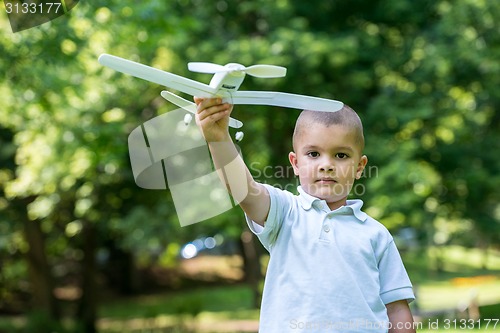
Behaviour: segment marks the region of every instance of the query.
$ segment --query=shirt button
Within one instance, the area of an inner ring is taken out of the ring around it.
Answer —
[[[330,227],[328,225],[324,225],[323,230],[328,233],[330,231]]]

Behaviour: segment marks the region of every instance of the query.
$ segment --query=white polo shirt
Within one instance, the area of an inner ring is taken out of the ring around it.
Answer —
[[[413,301],[414,297],[412,286],[392,237],[384,226],[360,210],[364,202],[360,200],[348,200],[347,205],[331,211],[325,201],[311,196],[298,187],[299,196],[265,184],[269,192],[271,205],[265,228],[247,219],[248,225],[271,255],[265,280],[260,318],[260,333],[309,332],[387,332],[388,318],[385,304],[399,300]]]

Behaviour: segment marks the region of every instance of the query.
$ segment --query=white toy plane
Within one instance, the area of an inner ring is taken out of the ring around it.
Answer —
[[[200,97],[221,97],[224,102],[235,104],[267,105],[310,110],[334,112],[339,110],[343,107],[343,103],[339,101],[288,93],[265,91],[237,91],[244,79],[246,74],[257,77],[264,78],[285,77],[287,68],[270,65],[256,65],[248,67],[235,63],[231,63],[224,66],[210,63],[194,62],[188,64],[189,70],[195,72],[215,74],[208,85],[145,65],[115,56],[103,53],[98,59],[99,63],[118,71],[127,74],[177,90],[190,95]],[[162,97],[195,115],[197,109],[195,104],[168,91],[164,90],[160,93]],[[242,127],[243,123],[231,117],[228,125],[236,129]],[[192,116],[184,118],[186,124],[190,123]],[[243,132],[237,132],[237,138],[242,138]]]

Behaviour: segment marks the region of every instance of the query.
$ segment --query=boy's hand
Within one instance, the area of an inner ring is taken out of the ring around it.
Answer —
[[[233,106],[227,103],[222,103],[221,98],[204,98],[194,97],[194,100],[197,106],[196,121],[197,124],[201,130],[204,137],[207,142],[231,141],[228,129],[229,119]]]

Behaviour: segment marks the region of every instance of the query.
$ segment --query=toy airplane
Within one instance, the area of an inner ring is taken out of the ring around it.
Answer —
[[[244,79],[246,74],[257,77],[264,78],[282,77],[286,75],[286,68],[272,65],[256,65],[248,67],[239,64],[231,63],[224,66],[210,63],[194,62],[188,64],[189,70],[195,72],[215,74],[209,85],[205,84],[167,72],[132,61],[108,54],[103,54],[98,58],[99,63],[120,72],[168,87],[193,96],[202,97],[221,97],[225,103],[237,104],[266,105],[310,110],[334,112],[339,110],[343,107],[343,103],[339,101],[288,93],[265,91],[237,91]],[[195,115],[197,109],[195,104],[168,91],[164,90],[160,93],[162,97]],[[241,128],[243,123],[231,117],[228,125],[234,128]],[[190,122],[191,116],[184,118],[186,125]],[[243,133],[239,132],[238,136],[242,139]]]

